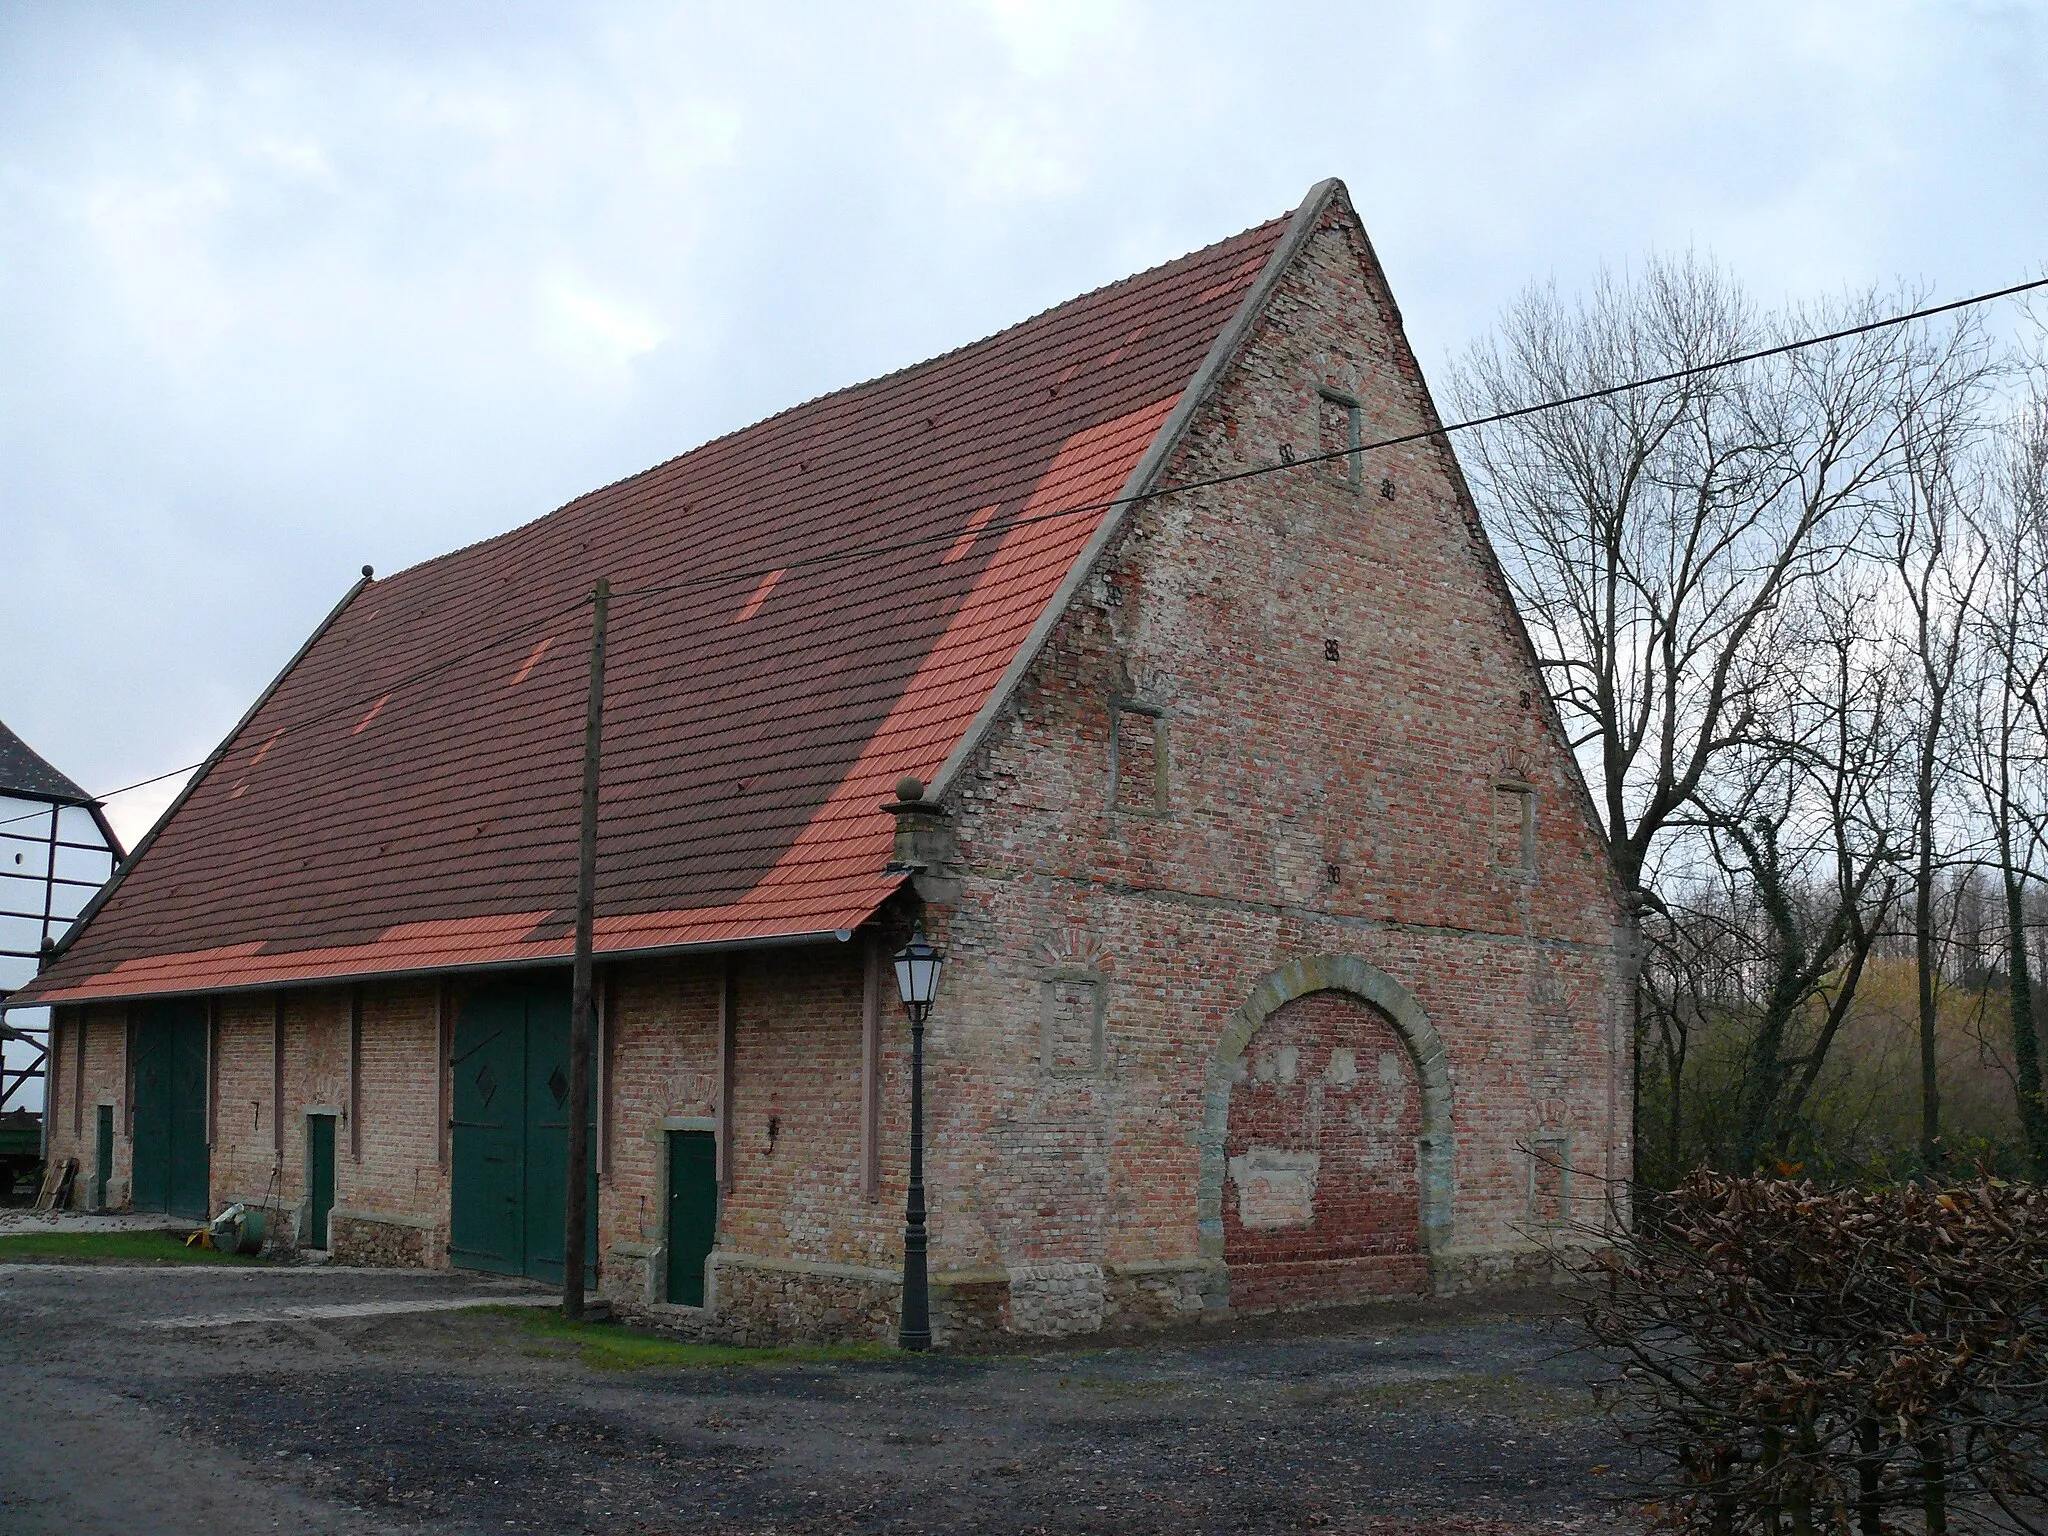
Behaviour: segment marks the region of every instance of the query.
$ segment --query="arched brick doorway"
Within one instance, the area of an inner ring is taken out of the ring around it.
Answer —
[[[1455,1153],[1450,1066],[1440,1037],[1413,994],[1379,967],[1353,954],[1303,956],[1263,976],[1227,1022],[1210,1063],[1199,1146],[1198,1227],[1202,1255],[1227,1268],[1231,1301],[1239,1307],[1285,1305],[1427,1287],[1431,1263],[1451,1242]],[[1264,1135],[1274,1135],[1276,1152],[1315,1153],[1315,1191],[1302,1212],[1304,1158],[1251,1160]],[[1245,1222],[1238,1175],[1265,1178],[1266,1214]],[[1332,1104],[1350,1132],[1335,1137],[1330,1182],[1324,1180],[1322,1155]],[[1283,1083],[1283,1048],[1292,1045],[1292,1084]],[[1274,1091],[1263,1096],[1259,1080],[1263,1055]],[[1334,1080],[1355,1072],[1345,1103]],[[1397,1228],[1411,1235],[1398,1251],[1388,1239]],[[1315,1221],[1317,1200],[1332,1217],[1326,1226]],[[1271,1205],[1296,1201],[1295,1220]],[[1408,1084],[1407,1099],[1397,1104],[1396,1081]],[[1316,1145],[1305,1144],[1313,1107]],[[1291,1256],[1280,1251],[1290,1230],[1295,1240]],[[1308,1086],[1320,1078],[1324,1086],[1311,1102]],[[1396,1213],[1405,1209],[1413,1224],[1400,1228]],[[1335,1056],[1340,1049],[1352,1052],[1349,1067]],[[1296,1187],[1281,1188],[1292,1171]]]
[[[1287,1002],[1270,1015],[1245,1047],[1229,1104],[1222,1220],[1232,1306],[1251,1309],[1336,1302],[1366,1296],[1419,1293],[1427,1288],[1428,1261],[1422,1238],[1417,1146],[1422,1124],[1420,1091],[1406,1048],[1389,1020],[1375,1009],[1343,992],[1323,991]]]

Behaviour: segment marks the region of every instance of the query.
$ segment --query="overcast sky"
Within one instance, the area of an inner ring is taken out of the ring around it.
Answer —
[[[1212,5],[1001,0],[951,4],[136,4],[10,1],[0,12],[0,719],[96,792],[202,758],[367,561],[385,573],[502,529],[800,399],[915,361],[1289,208],[1323,175],[1347,180],[1383,258],[1426,370],[1436,374],[1523,285],[1690,245],[1713,251],[1770,302],[1904,277],[1951,297],[2038,275],[2048,258],[2048,14],[2043,4]],[[169,797],[170,783],[110,805],[131,842]]]

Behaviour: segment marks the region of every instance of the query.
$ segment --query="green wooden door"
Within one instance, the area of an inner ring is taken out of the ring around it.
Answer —
[[[325,1251],[329,1245],[329,1220],[335,1199],[336,1153],[336,1117],[329,1115],[308,1115],[307,1121],[308,1222],[304,1246]]]
[[[568,1129],[570,992],[566,986],[529,989],[527,996],[525,1183],[526,1275],[557,1283],[563,1278]],[[586,1118],[591,1179],[586,1205],[586,1279],[594,1278],[597,1236],[597,1191],[595,1177],[595,1113]]]
[[[667,1238],[667,1300],[675,1304],[703,1306],[705,1297],[706,1262],[715,1242],[718,1216],[715,1141],[709,1132],[674,1132],[669,1135]]]
[[[170,1121],[170,1040],[168,1032],[157,1027],[152,1017],[137,1018],[132,1033],[132,1079],[131,1120],[132,1153],[131,1206],[138,1211],[164,1211],[168,1209]]]
[[[206,1009],[202,1001],[176,1000],[150,1006],[138,1018],[135,1029],[133,1124],[134,1156],[131,1204],[139,1210],[157,1210],[196,1220],[208,1215],[208,1149],[206,1143]]]
[[[453,1158],[451,1204],[451,1258],[457,1265],[556,1281],[561,1280],[567,1144],[569,990],[561,983],[521,982],[484,988],[466,1000],[458,1017],[453,1072]],[[597,1221],[593,1115],[586,1274],[594,1277]]]
[[[109,1105],[98,1105],[97,1112],[95,1156],[95,1169],[91,1203],[94,1210],[105,1210],[107,1202],[107,1190],[111,1178],[113,1158],[113,1107]]]
[[[520,992],[492,988],[467,997],[458,1016],[452,1070],[451,1261],[460,1266],[514,1274],[524,1273],[524,1164],[525,1002]]]

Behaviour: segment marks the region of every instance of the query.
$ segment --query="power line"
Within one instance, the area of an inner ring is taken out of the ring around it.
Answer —
[[[994,519],[976,532],[976,537],[1232,483],[1432,439],[1678,381],[1921,320],[2047,287],[2048,278],[2044,278],[1704,363],[1442,425],[1364,442],[1356,446],[1304,455],[1141,492],[1010,519]],[[763,577],[774,569],[792,570],[883,554],[903,552],[934,543],[949,543],[960,536],[957,530],[792,561],[780,567],[764,565],[671,583],[615,591],[614,598],[643,596]]]
[[[2046,277],[1702,363],[1325,452],[1295,456],[1168,486],[1008,519],[994,519],[972,533],[975,540],[1012,530],[1230,484],[1420,442],[1697,377],[2048,288]],[[958,529],[787,561],[780,565],[758,564],[676,582],[613,591],[613,601],[694,590],[762,578],[774,571],[800,570],[913,551],[936,544],[952,544],[963,535]],[[588,595],[512,631],[384,687],[377,697],[395,693],[531,633],[590,603]],[[369,704],[367,696],[280,729],[278,736],[293,734]],[[205,766],[204,759],[107,792],[95,798],[107,800]],[[35,811],[0,822],[0,826],[42,815]]]
[[[376,697],[385,697],[451,669],[506,644],[523,638],[588,604],[586,596],[547,613],[504,634],[396,680],[380,690]],[[373,701],[369,697],[350,701],[278,729],[271,739],[278,739],[352,713]],[[206,766],[207,758],[95,796],[102,801]],[[0,826],[38,818],[45,813],[38,811],[0,821]]]

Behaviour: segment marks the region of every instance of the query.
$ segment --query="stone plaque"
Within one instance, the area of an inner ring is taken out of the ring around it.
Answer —
[[[1314,1196],[1320,1160],[1319,1153],[1252,1147],[1246,1154],[1229,1159],[1229,1174],[1237,1187],[1240,1223],[1247,1229],[1267,1229],[1314,1225]]]

